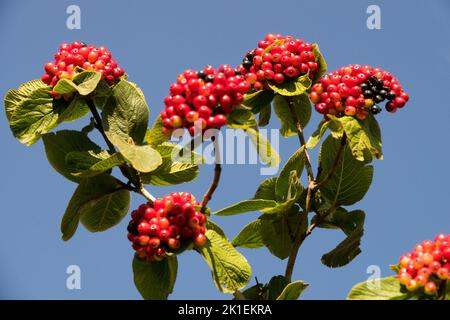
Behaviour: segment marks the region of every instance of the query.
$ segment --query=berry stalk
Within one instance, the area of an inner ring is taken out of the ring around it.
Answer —
[[[211,199],[219,183],[222,170],[220,162],[220,155],[218,152],[217,143],[214,136],[210,138],[212,139],[214,145],[215,161],[216,163],[214,169],[214,174],[213,179],[210,186],[205,194],[203,199],[201,203],[201,212],[204,213],[206,209],[206,207],[208,203]]]

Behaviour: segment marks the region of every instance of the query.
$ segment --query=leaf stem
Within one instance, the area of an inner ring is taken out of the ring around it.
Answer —
[[[95,128],[99,131],[106,143],[110,152],[115,153],[116,151],[114,146],[107,137],[102,125],[102,121],[100,116],[95,105],[92,100],[93,99],[87,98],[86,101],[91,112],[94,118],[94,122]]]
[[[307,170],[308,178],[310,182],[315,180],[312,167],[309,153],[307,148],[306,147],[306,141],[304,135],[302,126],[295,112],[293,102],[291,97],[285,97],[285,98],[292,116],[296,126],[296,129],[300,144],[300,146],[304,146],[305,158],[306,158],[305,165]]]
[[[129,184],[125,184],[129,190],[140,194],[144,197],[150,202],[154,202],[155,198],[149,191],[145,189],[144,185],[141,180],[139,172],[126,164],[124,164],[119,166],[121,173],[129,180]],[[109,152],[113,154],[117,152],[114,146],[108,138],[105,132],[102,124],[102,120],[94,103],[91,98],[87,97],[86,100],[88,106],[93,116],[93,124],[95,128],[99,131],[108,147]]]
[[[309,183],[308,186],[306,199],[305,203],[304,214],[308,214],[311,210],[312,200],[317,190],[328,182],[334,174],[343,155],[347,141],[345,133],[342,138],[340,147],[337,153],[330,171],[322,182],[318,183],[317,180],[321,172],[320,166],[315,180],[311,163],[303,132],[303,129],[299,120],[295,113],[292,98],[288,97],[285,97],[294,120],[296,124],[297,133],[300,141],[300,145],[304,147],[305,153],[305,165],[307,170]],[[292,275],[299,249],[304,241],[312,232],[317,226],[319,224],[322,217],[317,213],[319,220],[309,226],[306,232],[302,233],[302,229],[301,225],[298,226],[296,231],[294,234],[294,241],[286,267],[285,274],[286,279],[291,283]]]
[[[205,213],[204,212],[208,203],[211,199],[215,191],[218,186],[220,180],[222,169],[220,162],[220,154],[218,150],[215,137],[211,137],[211,141],[212,140],[214,145],[215,161],[214,174],[213,179],[210,186],[205,194],[203,199],[201,203],[201,212]]]

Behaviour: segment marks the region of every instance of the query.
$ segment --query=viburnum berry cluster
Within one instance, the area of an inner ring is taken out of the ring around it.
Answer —
[[[96,47],[91,45],[87,46],[84,42],[76,41],[71,44],[65,43],[61,44],[58,52],[54,55],[55,61],[47,63],[44,68],[45,72],[41,79],[44,83],[51,86],[55,86],[60,79],[72,79],[78,72],[77,67],[90,71],[96,71],[102,74],[102,76],[107,82],[110,85],[114,84],[124,73],[123,68],[119,67],[109,51],[104,47]]]
[[[128,228],[128,239],[132,242],[132,246],[139,258],[144,259],[150,262],[163,260],[166,255],[176,253],[180,248],[193,243],[195,246],[202,247],[206,242],[205,230],[206,216],[202,213],[194,208],[200,204],[189,192],[175,192],[160,199],[156,199],[152,204],[147,203],[140,205],[137,210],[132,211],[131,215],[132,219],[129,223]]]
[[[396,78],[390,73],[379,68],[373,68],[367,65],[361,66],[357,64],[353,64],[341,68],[332,73],[329,73],[322,77],[319,82],[313,85],[310,97],[311,101],[315,104],[316,111],[324,115],[328,114],[340,117],[345,116],[354,116],[361,120],[365,119],[369,113],[376,114],[380,113],[382,109],[378,104],[386,100],[385,109],[389,112],[394,112],[398,109],[403,108],[410,97],[403,89]]]
[[[313,78],[319,67],[313,52],[313,45],[298,38],[287,36],[268,34],[264,39],[258,43],[258,48],[252,50],[247,53],[244,58],[242,64],[246,80],[251,84],[254,90],[259,90],[267,87],[267,82],[272,82],[278,84],[291,80],[301,75],[308,74],[310,78]]]
[[[416,293],[419,295],[424,294],[431,296],[436,295],[441,288],[449,278],[450,274],[450,235],[441,234],[436,235],[434,241],[428,240],[424,241],[416,246],[413,251],[402,256],[399,261],[399,266],[398,279],[401,285],[405,287],[408,291]]]
[[[200,71],[187,70],[177,77],[177,82],[170,85],[170,94],[164,99],[165,109],[160,113],[163,120],[163,131],[170,134],[174,129],[182,127],[187,128],[192,136],[195,134],[195,124],[202,129],[219,128],[223,126],[227,123],[227,117],[236,106],[240,105],[243,101],[245,93],[250,89],[250,85],[243,77],[240,69],[235,69],[227,65],[222,65],[218,69],[208,66]]]

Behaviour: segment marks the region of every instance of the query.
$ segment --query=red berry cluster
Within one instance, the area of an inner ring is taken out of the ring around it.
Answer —
[[[246,79],[256,91],[264,88],[267,81],[281,84],[286,81],[308,73],[312,79],[319,67],[312,49],[314,45],[304,42],[300,38],[295,39],[291,36],[287,36],[268,34],[264,39],[258,43],[258,48],[249,51],[244,58],[242,64]]]
[[[399,261],[399,265],[400,269],[398,273],[398,278],[401,285],[405,286],[408,291],[414,292],[419,294],[424,293],[427,295],[436,295],[443,283],[445,286],[445,281],[450,278],[450,235],[438,234],[433,241],[429,240],[424,241],[416,246],[413,251],[402,256]]]
[[[367,65],[361,66],[356,64],[343,67],[322,77],[319,82],[313,85],[310,97],[311,101],[315,104],[316,111],[324,115],[328,114],[340,117],[345,115],[350,116],[354,116],[361,120],[365,119],[369,112],[373,114],[378,114],[382,109],[376,104],[387,100],[385,107],[388,112],[394,112],[398,109],[403,108],[409,99],[409,95],[404,91],[396,78],[391,73],[384,71],[379,68],[373,68]]]
[[[244,98],[244,94],[250,89],[250,85],[245,80],[241,74],[241,70],[232,68],[228,65],[223,65],[218,69],[208,66],[200,71],[187,70],[182,74],[177,77],[177,82],[170,85],[170,95],[164,98],[165,108],[161,113],[163,121],[163,131],[170,134],[174,129],[182,127],[187,128],[192,136],[195,134],[195,125],[204,130],[211,128],[219,128],[227,123],[227,116],[234,108],[242,103]]]
[[[128,239],[132,242],[132,246],[139,258],[149,261],[159,261],[163,259],[167,253],[175,253],[181,246],[192,243],[196,246],[202,246],[206,243],[205,228],[206,216],[194,208],[200,203],[189,193],[187,192],[175,192],[160,199],[156,199],[152,204],[143,204],[136,210],[131,213],[132,219],[128,226]]]
[[[55,86],[60,79],[72,79],[77,72],[75,67],[80,67],[86,70],[100,72],[109,85],[114,84],[116,80],[124,74],[124,70],[120,67],[117,66],[117,62],[113,59],[110,52],[104,47],[88,46],[80,41],[76,41],[71,44],[66,43],[60,44],[60,50],[54,56],[56,62],[50,62],[45,65],[45,73],[41,79],[43,82],[51,86]]]

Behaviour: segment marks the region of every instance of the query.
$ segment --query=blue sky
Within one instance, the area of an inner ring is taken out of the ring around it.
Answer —
[[[353,284],[367,279],[366,268],[371,265],[380,265],[383,277],[389,274],[388,265],[420,241],[450,230],[448,206],[450,173],[445,160],[449,158],[450,108],[448,94],[450,54],[450,4],[446,1],[244,1],[130,1],[1,1],[0,6],[0,96],[25,81],[40,77],[45,62],[51,60],[60,43],[78,40],[108,47],[118,62],[144,91],[151,109],[151,122],[162,109],[162,101],[175,77],[186,68],[200,68],[205,65],[238,64],[243,54],[269,32],[287,34],[312,42],[318,42],[331,70],[350,63],[368,64],[382,67],[396,75],[411,98],[406,108],[393,115],[383,112],[378,118],[382,128],[385,161],[376,161],[374,180],[366,198],[355,207],[367,211],[366,230],[362,243],[362,253],[348,266],[331,270],[320,264],[320,256],[344,238],[340,231],[316,230],[301,249],[293,277],[311,283],[303,298],[308,299],[343,299]],[[2,210],[0,221],[0,299],[136,299],[141,298],[133,285],[131,267],[132,251],[126,238],[126,221],[104,233],[92,234],[80,228],[72,240],[65,242],[60,239],[59,223],[75,185],[57,174],[47,162],[41,141],[28,149],[12,137],[5,116],[0,117],[1,172],[0,195]],[[179,275],[172,298],[209,299],[230,298],[214,289],[207,266],[197,254],[189,251],[180,257]],[[257,165],[231,165],[224,168],[221,184],[209,205],[215,210],[251,197],[262,179]],[[266,249],[243,250],[260,282],[284,271],[285,263],[270,255]],[[206,190],[213,170],[213,166],[203,166],[196,182],[172,188],[151,188],[154,195],[161,196],[175,190],[190,191],[200,198]],[[212,219],[222,225],[231,239],[243,225],[257,217],[257,212],[236,217]],[[71,4],[80,5],[82,15],[81,30],[67,30],[65,9]],[[67,290],[66,285],[66,267],[79,264],[82,274],[81,290]],[[371,3],[381,7],[381,30],[368,30],[366,9]],[[280,154],[285,161],[298,146],[297,138],[293,137],[280,141]],[[320,118],[315,114],[306,132],[311,134]],[[143,201],[136,196],[133,200],[133,208]],[[271,127],[276,128],[279,124],[272,120]]]

